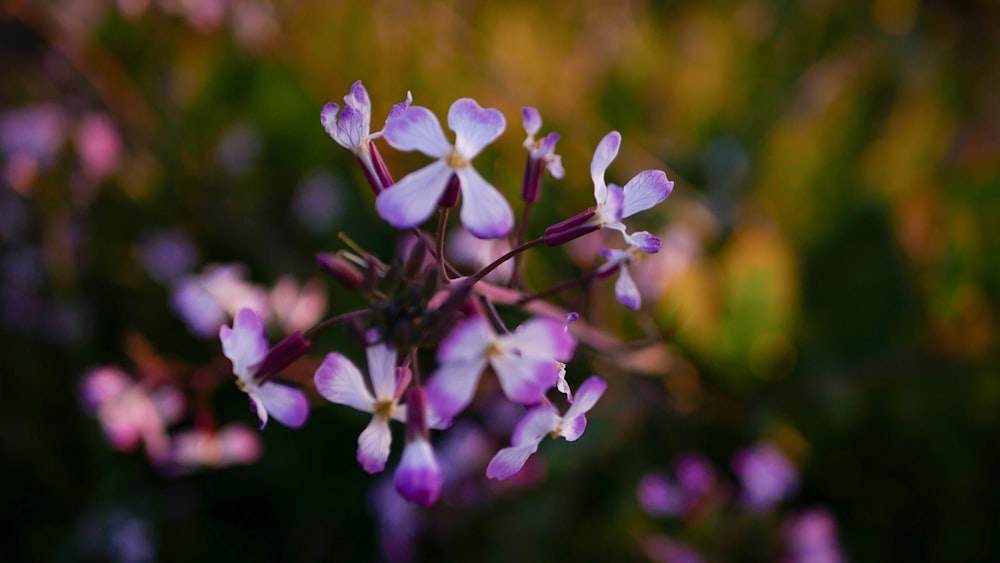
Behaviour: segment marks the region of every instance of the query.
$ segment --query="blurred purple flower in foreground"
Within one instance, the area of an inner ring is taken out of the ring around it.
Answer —
[[[784,562],[789,563],[841,563],[845,560],[837,540],[837,523],[829,512],[821,509],[814,509],[790,518],[785,524],[785,533],[788,545],[788,551]]]
[[[773,444],[766,443],[742,450],[735,455],[732,464],[734,472],[738,475],[742,483],[741,499],[747,507],[756,512],[765,512],[794,492],[798,485],[798,477],[797,470],[793,463]]]
[[[642,509],[647,513],[653,516],[674,516],[681,512],[683,505],[683,496],[677,487],[666,474],[659,472],[649,472],[643,476],[637,487],[637,498]]]

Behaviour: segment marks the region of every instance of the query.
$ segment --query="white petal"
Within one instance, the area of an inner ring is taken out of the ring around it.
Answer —
[[[586,413],[590,411],[603,394],[607,387],[607,382],[596,376],[591,376],[581,384],[577,391],[574,402],[569,408],[565,414],[564,419],[571,419]]]
[[[484,239],[500,238],[509,234],[513,227],[514,217],[511,206],[500,192],[490,184],[471,166],[465,166],[455,170],[460,182],[461,191],[463,199],[460,217],[462,224],[475,236]]]
[[[637,287],[634,281],[630,276],[628,268],[623,266],[620,270],[619,277],[615,285],[615,291],[617,299],[620,303],[634,310],[639,310],[641,303],[641,297]]]
[[[524,357],[513,354],[500,354],[491,358],[490,363],[506,396],[511,400],[526,405],[536,404],[542,401],[547,391],[556,385],[558,378],[559,366],[553,359],[540,359]]]
[[[421,106],[411,106],[386,123],[383,133],[383,138],[392,146],[398,150],[405,151],[418,150],[429,156],[437,158],[442,158],[451,152],[452,146],[447,140],[439,122],[435,115],[429,110]]]
[[[599,205],[604,203],[607,196],[607,189],[605,181],[605,172],[618,153],[622,136],[616,131],[612,131],[605,136],[600,142],[595,150],[590,168],[591,175],[594,186],[594,190],[595,200]]]
[[[233,323],[233,328],[223,325],[220,329],[220,337],[224,355],[231,360],[235,374],[242,380],[249,382],[253,375],[250,368],[262,361],[267,354],[268,346],[263,322],[254,311],[248,308],[243,308],[237,314]]]
[[[499,110],[492,108],[484,109],[474,100],[470,98],[464,98],[456,101],[450,107],[448,117],[449,128],[456,133],[455,149],[466,159],[471,161],[483,148],[500,136],[505,128],[505,118]]]
[[[528,411],[515,428],[512,437],[512,445],[517,447],[531,444],[537,444],[548,434],[557,428],[560,418],[554,409],[548,405],[540,405]]]
[[[646,170],[638,174],[629,181],[624,188],[624,204],[622,218],[626,218],[638,212],[652,207],[664,200],[671,192],[674,185],[673,181],[668,181],[664,172],[659,170]]]
[[[472,361],[441,364],[428,381],[425,387],[427,403],[440,420],[450,420],[463,410],[473,399],[478,382],[486,364],[485,360],[481,359]]]
[[[500,337],[504,347],[512,347],[518,350],[522,356],[540,359],[548,359],[566,362],[571,359],[576,345],[574,337],[566,330],[564,324],[554,319],[543,317],[535,317],[522,324],[513,334]]]
[[[402,178],[394,185],[378,194],[376,201],[376,209],[381,217],[397,228],[405,229],[419,225],[432,214],[446,188],[453,171],[444,161],[438,160]]]
[[[533,136],[538,133],[542,125],[542,119],[538,110],[532,107],[524,107],[522,110],[522,115],[523,125],[525,130],[529,136]]]
[[[387,344],[382,343],[367,347],[366,352],[369,372],[375,397],[381,401],[394,399],[396,386],[395,371],[397,355],[395,349]]]
[[[287,427],[297,428],[303,425],[308,415],[309,407],[307,398],[302,390],[275,383],[267,382],[252,391],[252,398],[272,416]]]
[[[338,353],[329,353],[314,375],[314,383],[318,392],[325,398],[332,402],[349,406],[365,412],[373,412],[375,400],[365,385],[360,371],[349,359]]]
[[[388,420],[380,416],[375,416],[360,435],[358,441],[357,460],[366,472],[373,474],[383,471],[384,467],[389,455],[392,437]]]
[[[486,351],[493,342],[495,337],[487,320],[480,316],[473,316],[463,321],[450,331],[441,342],[436,356],[439,363],[449,363],[463,361],[482,360],[485,356]]]
[[[501,449],[491,460],[486,470],[486,475],[488,478],[501,480],[509,478],[519,472],[523,467],[529,457],[537,451],[538,444],[536,443],[521,447],[510,447]]]

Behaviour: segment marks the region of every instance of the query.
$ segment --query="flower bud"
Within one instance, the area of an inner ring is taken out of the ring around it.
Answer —
[[[593,207],[546,229],[543,239],[546,246],[558,246],[575,239],[600,229],[600,225],[590,221],[595,216],[597,208]]]
[[[346,288],[352,290],[357,289],[362,284],[363,278],[356,265],[337,254],[331,253],[317,253],[317,261],[320,267]]]
[[[259,383],[265,382],[285,369],[306,353],[311,348],[311,343],[303,337],[302,332],[296,332],[286,338],[270,349],[264,358],[256,367],[255,378]]]

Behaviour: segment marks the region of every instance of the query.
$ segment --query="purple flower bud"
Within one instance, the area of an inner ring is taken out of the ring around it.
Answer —
[[[382,189],[387,189],[395,183],[388,170],[375,144],[371,143],[369,147],[374,168]],[[380,191],[382,190],[376,190],[376,196]]]
[[[356,289],[361,286],[363,279],[362,275],[354,264],[337,254],[329,253],[317,253],[317,261],[320,267],[345,287],[352,290]]]
[[[600,225],[594,223],[590,221],[595,215],[597,208],[593,207],[546,229],[544,236],[544,243],[548,246],[558,246],[575,239],[600,229]]]
[[[443,483],[443,475],[430,444],[426,439],[421,438],[408,442],[404,449],[401,461],[395,472],[395,484],[397,492],[407,501],[427,506],[434,504],[440,495],[441,488]]]
[[[303,337],[302,332],[295,332],[270,349],[262,361],[256,366],[255,380],[259,383],[265,382],[282,371],[301,357],[310,349],[311,343]]]
[[[416,387],[409,392],[407,400],[407,411],[406,432],[408,441],[413,441],[419,439],[426,440],[428,436],[425,393],[423,387]]]
[[[523,200],[530,204],[535,203],[538,199],[540,191],[543,168],[545,163],[540,159],[535,158],[529,153],[526,163],[521,195]]]
[[[450,179],[445,190],[438,200],[438,205],[439,207],[448,209],[453,208],[457,205],[460,192],[460,184],[458,176],[453,174]]]

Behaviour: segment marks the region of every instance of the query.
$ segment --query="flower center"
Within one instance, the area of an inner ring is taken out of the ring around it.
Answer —
[[[459,152],[453,148],[445,158],[445,161],[448,166],[453,169],[457,169],[469,166],[469,161]]]
[[[373,409],[375,415],[383,417],[387,419],[391,417],[391,414],[393,409],[394,401],[392,400],[383,400],[375,402]]]

